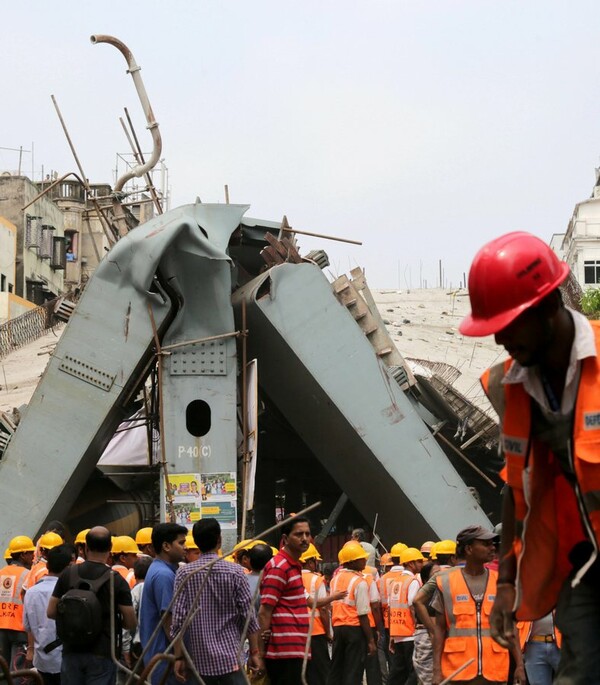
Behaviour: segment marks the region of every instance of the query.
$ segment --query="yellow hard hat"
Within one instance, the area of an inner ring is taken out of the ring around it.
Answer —
[[[28,537],[23,535],[19,535],[11,539],[9,543],[8,549],[11,555],[17,553],[35,551],[35,546],[32,540]]]
[[[63,544],[63,540],[61,536],[54,532],[46,532],[39,538],[38,543],[41,549],[51,549],[59,545]]]
[[[350,541],[344,545],[338,554],[338,559],[340,564],[344,564],[361,559],[367,559],[369,555],[357,541]]]
[[[419,549],[407,547],[400,555],[400,563],[403,565],[412,561],[425,560]]]
[[[393,565],[392,556],[390,553],[386,553],[381,556],[380,563],[381,566],[389,566]]]
[[[456,555],[456,542],[452,540],[443,540],[435,544],[436,559],[438,555]]]
[[[407,545],[401,542],[399,542],[394,544],[390,550],[390,553],[392,557],[400,557],[401,553],[408,548]]]
[[[434,546],[435,542],[431,541],[425,541],[421,546],[420,550],[422,554],[430,553],[433,546]]]
[[[185,547],[188,549],[199,549],[193,538],[193,536],[191,533],[186,536],[185,543]]]
[[[322,562],[322,558],[314,544],[310,543],[307,549],[300,557],[300,561],[303,563],[310,559],[315,559]]]
[[[145,545],[152,544],[152,538],[151,540],[152,532],[152,527],[146,527],[137,531],[135,538],[136,545]]]
[[[131,553],[139,554],[140,551],[134,539],[129,536],[126,535],[122,536],[117,536],[113,538],[111,552],[112,554]]]
[[[8,561],[12,559],[12,554],[10,550],[10,548],[6,548],[4,555],[4,556],[5,561]]]
[[[235,563],[235,559],[233,555],[234,554],[231,554],[224,557],[224,560],[233,563]]]
[[[262,540],[250,540],[246,539],[241,541],[234,546],[232,553],[233,557],[237,557],[237,553],[241,551],[246,551],[252,549],[255,545],[260,544],[267,544]]]
[[[89,528],[87,529],[81,530],[77,535],[74,541],[75,544],[85,544],[86,540],[86,536],[90,529]]]
[[[276,548],[272,546],[271,547],[271,548],[273,555],[274,556],[279,553],[279,550]]]
[[[433,561],[437,560],[437,544],[439,543],[434,543],[433,547],[431,548],[430,553],[429,560]]]

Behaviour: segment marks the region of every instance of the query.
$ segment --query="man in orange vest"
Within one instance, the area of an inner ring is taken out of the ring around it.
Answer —
[[[407,549],[407,545],[401,542],[397,542],[390,548],[389,559],[390,565],[380,578],[378,582],[383,619],[384,626],[380,640],[380,645],[384,645],[384,651],[388,673],[392,665],[392,655],[389,649],[389,603],[388,599],[391,589],[393,583],[400,580],[404,569],[400,563],[400,556],[403,550]]]
[[[39,561],[32,566],[22,586],[23,592],[37,583],[41,578],[47,574],[47,554],[49,550],[64,543],[61,535],[51,531],[43,534],[39,539],[37,544],[39,549],[40,557]]]
[[[365,567],[368,554],[358,542],[354,541],[345,545],[337,555],[342,568],[332,577],[330,592],[347,592],[346,598],[337,600],[332,603],[333,645],[331,668],[328,685],[361,685],[366,657],[376,654],[376,645],[369,621],[370,603],[368,584],[362,573]]]
[[[483,387],[501,420],[501,444],[506,460],[498,591],[491,618],[492,635],[500,644],[507,645],[514,627],[514,611],[519,620],[539,620],[556,606],[556,623],[563,635],[561,659],[555,683],[600,683],[600,496],[600,367],[598,353],[600,324],[564,306],[559,288],[570,270],[543,241],[528,233],[514,232],[486,244],[475,257],[468,277],[472,313],[461,322],[460,329],[464,335],[479,336],[494,334],[497,343],[505,348],[511,358],[487,371],[482,378]]]
[[[111,553],[112,559],[112,569],[120,574],[128,584],[131,590],[135,586],[136,582],[133,567],[138,558],[139,552],[139,548],[132,537],[125,535],[114,537],[112,541]]]
[[[412,661],[414,646],[415,618],[414,616],[413,601],[420,587],[420,582],[416,575],[420,572],[424,559],[419,549],[407,547],[400,553],[400,562],[403,569],[399,579],[391,584],[389,593],[387,598],[389,610],[389,628],[390,636],[389,649],[392,655],[392,662],[387,685],[417,684]]]
[[[33,542],[29,537],[20,535],[11,540],[8,548],[11,553],[12,563],[6,566],[0,570],[0,654],[8,663],[11,671],[22,669],[25,665],[25,658],[27,650],[27,636],[23,623],[23,606],[22,587],[32,565],[35,549]]]
[[[331,620],[328,607],[324,606],[308,610],[310,614],[314,612],[311,636],[311,658],[308,662],[306,674],[308,685],[326,685],[330,667],[330,658],[328,648],[328,640],[332,638]],[[310,543],[308,548],[299,558],[303,566],[302,571],[302,579],[308,600],[316,604],[320,600],[326,600],[327,592],[323,576],[317,572],[317,563],[322,559],[314,544]]]
[[[431,605],[436,610],[436,620],[433,644],[434,659],[432,684],[437,685],[445,679],[451,678],[453,682],[468,682],[479,685],[490,683],[507,683],[509,667],[509,655],[507,650],[493,641],[490,635],[489,615],[496,595],[497,572],[484,566],[493,558],[495,534],[480,526],[469,526],[457,535],[457,555],[465,559],[465,567],[455,567],[436,575],[437,590]],[[517,665],[515,676],[515,683],[525,683],[524,671],[515,632],[509,643]]]

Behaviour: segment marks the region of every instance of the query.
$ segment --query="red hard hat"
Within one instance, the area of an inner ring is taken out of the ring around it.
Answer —
[[[459,325],[460,332],[468,336],[485,336],[499,332],[514,320],[526,309],[537,304],[567,278],[570,267],[564,262],[560,261],[552,249],[538,237],[526,232],[511,232],[488,243],[475,256],[469,274],[469,293],[472,311]]]

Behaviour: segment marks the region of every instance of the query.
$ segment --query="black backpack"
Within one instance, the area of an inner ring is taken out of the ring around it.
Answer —
[[[105,572],[95,580],[91,580],[80,578],[78,565],[73,565],[69,567],[68,578],[68,585],[70,589],[60,598],[57,609],[56,624],[57,635],[66,646],[79,649],[93,647],[103,631],[103,610],[97,596],[98,591],[110,578],[112,571],[107,567]]]

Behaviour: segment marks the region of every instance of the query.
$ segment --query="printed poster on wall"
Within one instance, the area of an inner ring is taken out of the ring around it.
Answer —
[[[170,492],[173,499],[173,506],[175,513],[175,523],[186,526],[190,531],[195,522],[199,520],[202,515],[201,476],[197,473],[190,473],[186,474],[177,474],[169,475],[168,479]],[[165,494],[167,512],[169,508],[167,494]]]
[[[225,472],[221,473],[207,473],[201,475],[201,517],[211,517],[218,520],[222,529],[237,529],[237,489],[235,472]]]

